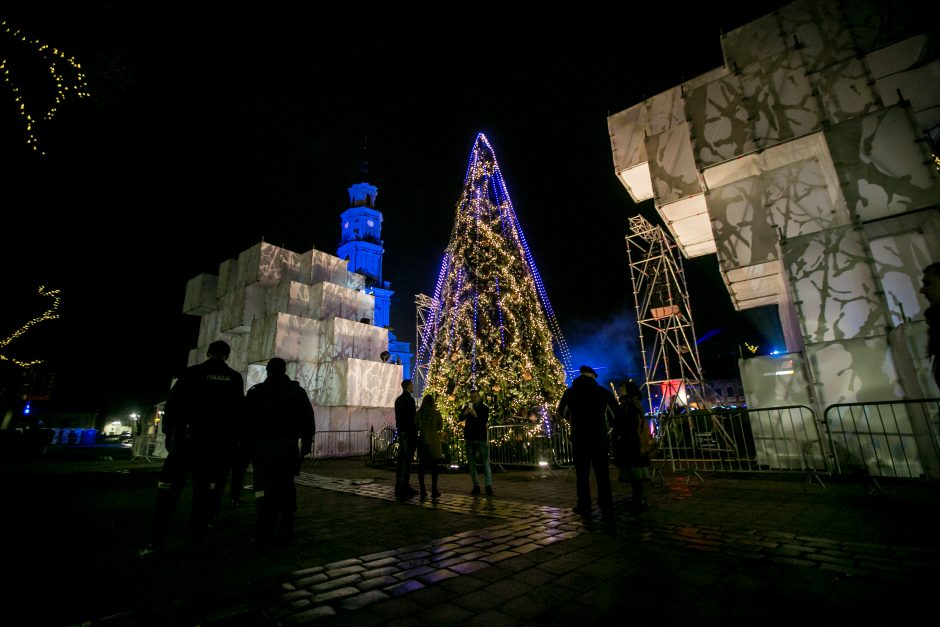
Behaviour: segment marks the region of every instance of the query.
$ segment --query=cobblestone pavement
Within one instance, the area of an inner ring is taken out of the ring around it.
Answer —
[[[226,511],[226,526],[202,555],[190,557],[182,540],[157,560],[111,562],[124,573],[105,577],[103,563],[93,570],[104,585],[124,595],[126,601],[92,602],[62,624],[141,625],[292,625],[307,624],[394,625],[454,624],[507,625],[576,625],[624,622],[632,616],[651,617],[669,624],[726,624],[733,620],[778,625],[810,620],[909,620],[930,609],[940,581],[940,545],[936,538],[940,491],[934,485],[898,483],[875,490],[867,483],[826,481],[825,487],[800,477],[659,475],[647,494],[652,508],[638,515],[629,509],[629,487],[615,482],[615,516],[574,515],[574,470],[510,471],[494,473],[494,496],[471,496],[467,473],[444,473],[439,481],[443,495],[438,499],[397,501],[393,494],[394,473],[353,460],[331,460],[308,463],[299,480],[298,534],[289,548],[260,550],[245,543],[252,516],[250,507]],[[148,480],[142,480],[141,506],[111,517],[147,518]]]

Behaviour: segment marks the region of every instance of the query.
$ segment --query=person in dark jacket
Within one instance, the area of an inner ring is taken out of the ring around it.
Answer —
[[[244,385],[242,375],[225,363],[230,354],[230,347],[225,341],[219,340],[209,344],[206,361],[186,369],[174,385],[164,406],[162,429],[166,437],[165,445],[169,453],[161,469],[150,544],[140,551],[141,556],[147,556],[160,550],[164,545],[171,521],[187,479],[191,474],[193,485],[193,501],[190,519],[190,532],[195,550],[200,544],[213,514],[218,480],[224,476],[226,455],[224,434],[237,426],[243,415]]]
[[[418,493],[410,484],[411,472],[415,451],[417,446],[418,432],[416,420],[416,404],[413,395],[413,381],[406,379],[401,382],[402,392],[397,398],[394,405],[396,426],[398,442],[398,457],[396,463],[396,478],[395,495],[400,498],[406,499]]]
[[[611,447],[613,454],[614,463],[619,469],[619,481],[629,483],[632,491],[631,508],[639,513],[649,508],[643,496],[644,483],[651,478],[649,453],[650,441],[648,426],[643,408],[641,390],[632,380],[623,380],[618,387],[619,402],[621,410],[611,426]]]
[[[274,356],[266,364],[267,380],[251,387],[246,396],[249,438],[253,442],[251,453],[255,502],[257,511],[255,540],[260,543],[275,541],[287,544],[292,536],[297,503],[295,476],[300,474],[303,459],[310,454],[316,430],[314,411],[306,391],[286,374],[287,364],[283,359]],[[280,516],[280,530],[275,534],[278,516]]]
[[[487,495],[493,495],[492,480],[492,473],[489,455],[488,438],[488,426],[489,408],[483,401],[478,391],[473,389],[470,394],[470,403],[460,414],[458,421],[464,422],[464,438],[472,486],[471,495],[480,495],[480,487],[477,467],[478,463],[483,466],[485,490]]]
[[[579,374],[562,396],[557,409],[558,415],[569,422],[576,475],[577,506],[572,510],[583,515],[589,515],[592,510],[590,475],[593,468],[598,492],[598,506],[604,515],[613,513],[613,502],[610,478],[610,451],[609,426],[616,418],[620,408],[612,392],[599,385],[596,380],[596,373],[590,366],[582,365]]]

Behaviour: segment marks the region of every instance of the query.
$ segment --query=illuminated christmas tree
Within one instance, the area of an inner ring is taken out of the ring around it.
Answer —
[[[547,418],[566,387],[565,369],[571,364],[568,351],[506,189],[495,155],[486,137],[481,132],[474,142],[450,240],[445,252],[427,323],[420,339],[419,358],[427,367],[424,391],[436,393],[445,419],[453,422],[459,408],[467,403],[471,389],[478,390],[491,408],[491,424]]]

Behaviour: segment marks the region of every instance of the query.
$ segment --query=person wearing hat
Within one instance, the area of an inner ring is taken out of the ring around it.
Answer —
[[[238,433],[243,416],[244,386],[242,374],[225,364],[232,350],[225,341],[217,340],[208,345],[206,360],[185,370],[172,388],[165,404],[162,425],[169,453],[160,472],[151,541],[139,554],[144,557],[160,551],[164,545],[171,521],[187,479],[191,474],[193,485],[193,501],[190,519],[190,530],[194,551],[200,546],[215,510],[218,492],[224,484],[227,455],[231,446],[226,439]]]
[[[557,408],[557,415],[568,420],[571,430],[571,439],[576,475],[577,504],[572,510],[582,515],[590,515],[592,508],[590,479],[592,468],[596,482],[598,507],[605,516],[613,513],[613,501],[610,477],[610,454],[609,427],[618,417],[620,409],[613,393],[596,382],[597,373],[590,366],[582,365],[578,376],[564,393]]]
[[[285,360],[273,356],[266,365],[267,379],[249,389],[245,400],[248,417],[248,431],[251,437],[254,496],[257,511],[255,541],[261,543],[276,541],[286,545],[292,536],[297,501],[294,477],[300,474],[302,461],[311,451],[316,428],[314,411],[306,391],[286,374],[287,366]],[[274,533],[280,515],[280,530]]]

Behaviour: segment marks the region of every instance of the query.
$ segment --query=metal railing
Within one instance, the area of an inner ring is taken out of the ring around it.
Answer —
[[[917,399],[831,405],[826,410],[821,421],[810,407],[798,405],[759,409],[737,409],[714,411],[695,411],[673,415],[647,416],[653,436],[651,455],[654,462],[668,465],[677,472],[803,473],[822,484],[820,476],[863,472],[870,477],[926,478],[940,479],[940,399]],[[496,466],[565,467],[573,464],[569,425],[562,420],[553,425],[551,432],[524,424],[489,426],[490,462]],[[370,458],[375,465],[394,465],[397,451],[394,427],[387,426],[371,438]],[[445,431],[443,441],[445,464],[452,469],[466,469],[467,463],[462,433]]]
[[[562,423],[555,428],[549,437],[541,430],[534,430],[528,425],[496,425],[488,427],[488,439],[491,465],[537,467],[548,465],[556,467],[564,467],[573,464],[568,427]],[[387,424],[378,432],[373,432],[370,458],[372,465],[385,466],[394,466],[397,455],[397,438],[395,428]],[[443,463],[451,469],[467,468],[466,450],[462,432],[445,430],[442,435]]]
[[[860,472],[871,477],[922,478],[940,479],[940,398],[837,404],[826,408],[824,416],[829,430],[837,472],[844,474]]]
[[[313,455],[314,459],[350,457],[370,457],[372,449],[372,443],[371,430],[352,430],[348,431],[317,431],[314,438]]]
[[[828,442],[811,408],[803,406],[786,406],[766,409],[738,409],[707,412],[697,411],[660,417],[654,451],[655,457],[670,463],[673,470],[693,473],[701,471],[744,472],[794,471],[810,473],[818,478],[819,473],[831,473]]]

